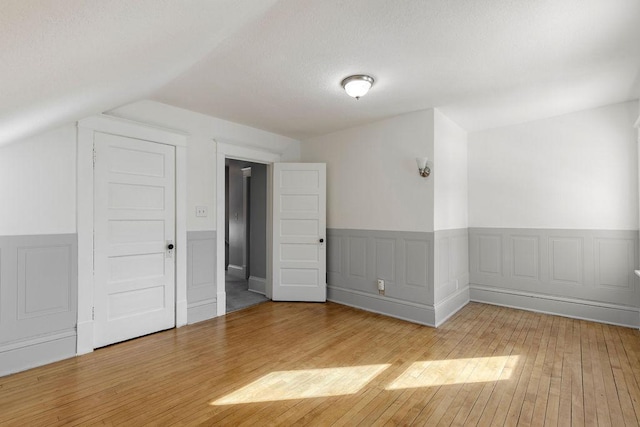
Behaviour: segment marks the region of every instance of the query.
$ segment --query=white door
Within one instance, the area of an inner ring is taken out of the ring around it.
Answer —
[[[317,163],[275,163],[273,169],[273,287],[272,299],[276,301],[299,301],[322,302],[326,300],[326,165]]]
[[[99,347],[140,336],[175,326],[175,249],[169,249],[175,242],[175,147],[136,139],[95,132],[94,145],[95,155],[94,183],[94,346]]]

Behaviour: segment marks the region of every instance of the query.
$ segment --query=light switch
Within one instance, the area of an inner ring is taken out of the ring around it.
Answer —
[[[207,206],[196,206],[196,217],[207,217],[208,213],[207,210]]]

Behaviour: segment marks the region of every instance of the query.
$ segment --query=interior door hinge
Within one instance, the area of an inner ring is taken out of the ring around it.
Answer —
[[[92,307],[92,320],[95,320],[95,307]]]
[[[93,165],[95,168],[96,160],[97,156],[95,146],[93,149]]]

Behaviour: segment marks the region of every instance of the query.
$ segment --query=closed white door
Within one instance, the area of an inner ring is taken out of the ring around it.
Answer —
[[[273,169],[273,289],[272,298],[276,301],[297,301],[326,302],[326,165],[318,163],[275,163]]]
[[[94,346],[99,347],[170,328],[175,326],[175,248],[169,249],[174,245],[175,225],[175,147],[114,135],[95,133],[94,202]]]

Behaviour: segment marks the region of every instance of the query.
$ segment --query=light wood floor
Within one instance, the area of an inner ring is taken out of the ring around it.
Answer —
[[[437,330],[333,304],[273,303],[269,302],[220,318],[122,343],[82,356],[0,379],[0,425],[227,425],[590,425],[637,425],[640,418],[640,335],[637,330],[472,303]]]

